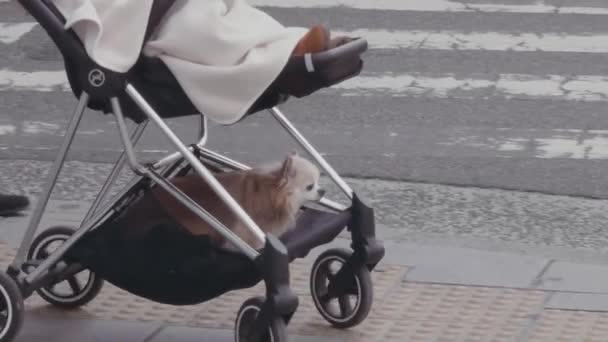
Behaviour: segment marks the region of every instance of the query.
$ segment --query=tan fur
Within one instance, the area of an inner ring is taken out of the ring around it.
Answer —
[[[310,166],[298,159],[294,162],[293,157],[289,157],[279,168],[229,172],[215,175],[221,184],[252,218],[264,232],[278,236],[285,232],[292,223],[302,203],[301,199],[294,199],[294,191],[293,184],[300,172],[299,178],[306,177],[305,182],[311,181],[318,182],[318,170],[309,170]],[[240,237],[251,246],[257,249],[263,247],[250,231],[232,212],[197,174],[191,174],[173,179],[172,183]],[[209,235],[217,245],[224,245],[225,241],[215,230],[184,206],[160,188],[155,188],[155,196],[168,211],[183,226],[195,235]]]

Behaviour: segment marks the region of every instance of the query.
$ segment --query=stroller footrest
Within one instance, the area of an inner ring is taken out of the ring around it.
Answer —
[[[297,220],[295,227],[284,234],[280,238],[287,248],[289,252],[290,259],[301,258],[305,257],[311,249],[330,242],[344,229],[351,219],[351,214],[350,209],[337,214],[311,209],[306,209]]]

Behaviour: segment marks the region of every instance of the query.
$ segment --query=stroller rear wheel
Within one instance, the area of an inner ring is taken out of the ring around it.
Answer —
[[[8,342],[13,340],[19,332],[22,326],[24,317],[24,301],[20,290],[16,283],[6,273],[0,273],[0,342]]]
[[[36,291],[44,300],[53,305],[64,308],[77,308],[87,304],[97,296],[103,287],[104,281],[94,273],[88,270],[84,270],[51,285],[40,288]],[[67,227],[53,227],[44,231],[35,238],[28,252],[28,260],[33,261],[40,261],[46,259],[60,244],[64,242],[74,233],[74,229]]]
[[[261,311],[265,301],[265,297],[253,297],[244,302],[239,310],[235,324],[235,342],[253,342],[251,335],[256,319]],[[286,323],[282,317],[278,317],[273,319],[268,330],[264,335],[259,342],[287,342]]]
[[[312,268],[310,283],[311,293],[315,306],[324,319],[337,328],[345,329],[358,325],[366,318],[370,311],[373,298],[373,289],[370,271],[365,267],[354,270],[343,270],[346,272],[338,280],[338,275],[343,269],[353,254],[350,250],[337,248],[325,251],[315,261]]]

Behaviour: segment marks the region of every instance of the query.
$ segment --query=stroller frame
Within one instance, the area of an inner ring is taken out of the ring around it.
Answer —
[[[237,341],[262,341],[269,331],[274,341],[284,341],[285,327],[298,306],[298,300],[289,287],[289,262],[295,258],[305,256],[311,248],[292,252],[284,240],[264,233],[214,176],[203,160],[234,170],[246,170],[250,167],[204,147],[209,136],[206,118],[201,115],[198,142],[189,147],[170,129],[161,116],[126,76],[107,70],[91,61],[74,37],[64,33],[61,23],[48,0],[19,0],[20,4],[41,23],[58,46],[65,57],[76,56],[90,63],[82,67],[87,73],[80,72],[78,102],[67,127],[62,145],[47,177],[46,183],[33,211],[29,224],[13,261],[7,270],[8,279],[0,272],[0,297],[9,310],[22,311],[22,300],[45,287],[66,279],[84,270],[86,266],[64,262],[67,252],[106,219],[129,205],[123,198],[144,178],[159,186],[217,231],[257,266],[266,285],[266,298],[243,306],[237,318],[237,330],[243,317],[254,321],[244,337],[237,331]],[[62,244],[42,260],[27,260],[43,215],[86,109],[101,99],[108,99],[124,149],[77,230],[63,240]],[[300,145],[353,203],[350,208],[325,198],[319,201],[320,205],[336,213],[348,213],[348,227],[352,237],[352,255],[340,250],[330,250],[320,256],[312,267],[315,273],[326,260],[340,261],[343,266],[332,278],[326,290],[328,296],[348,292],[355,284],[359,292],[362,308],[348,317],[336,318],[321,310],[315,298],[315,304],[325,318],[336,327],[343,328],[358,325],[367,315],[371,301],[371,281],[368,274],[384,256],[384,248],[375,238],[373,210],[365,206],[351,188],[275,105],[267,109],[277,121]],[[173,170],[184,162],[201,177],[227,206],[265,246],[261,251],[255,250],[168,180]],[[155,162],[144,165],[138,161],[134,147],[142,136],[149,122],[153,122],[170,141],[177,151]],[[125,93],[145,116],[132,130],[128,131],[120,95]],[[111,188],[126,163],[137,176],[128,186],[111,200],[104,203]],[[0,341],[11,341],[21,327],[22,315],[13,325],[0,329]],[[331,240],[340,232],[333,227],[331,232],[324,234],[313,247]],[[342,297],[338,297],[341,311],[351,305],[343,303]],[[253,317],[249,311],[253,307],[257,310]],[[160,3],[173,3],[166,0],[154,0]]]
[[[209,183],[220,198],[248,227],[260,241],[266,243],[266,235],[222,186],[200,160],[193,154],[192,147],[188,148],[165,123],[164,121],[138,92],[133,85],[127,84],[126,91],[149,117],[171,141],[178,151],[149,166],[142,165],[137,159],[133,144],[137,143],[146,128],[148,120],[137,125],[130,137],[120,103],[116,97],[111,99],[119,132],[124,149],[95,200],[86,215],[80,228],[41,264],[28,274],[19,269],[25,260],[27,251],[39,227],[41,219],[68,153],[86,108],[89,97],[86,93],[82,94],[67,128],[63,143],[49,173],[40,198],[35,207],[21,244],[8,272],[16,277],[24,288],[36,288],[38,284],[46,284],[47,277],[55,277],[60,268],[54,272],[48,272],[77,241],[98,224],[117,202],[111,201],[101,210],[97,210],[126,162],[137,175],[150,178],[192,211],[238,248],[243,253],[253,260],[261,254],[247,244],[205,210],[160,175],[157,170],[168,166],[180,158],[184,158],[203,179]],[[274,107],[268,110],[273,116],[315,160],[328,175],[352,201],[353,190],[321,155],[291,123],[278,108]],[[208,130],[205,118],[201,117],[201,136],[196,146],[204,156],[235,170],[245,170],[249,167],[204,147],[208,137]],[[318,203],[329,209],[340,211],[346,208],[340,204],[324,198]]]
[[[141,122],[129,136],[120,104],[116,98],[111,98],[120,135],[124,150],[85,217],[80,230],[85,232],[94,227],[103,215],[94,215],[126,161],[137,175],[150,177],[183,204],[191,209],[251,259],[257,258],[260,254],[248,245],[189,198],[160,175],[157,170],[167,166],[181,158],[185,158],[199,175],[210,184],[227,206],[255,233],[257,238],[265,243],[266,236],[257,225],[242,209],[217,181],[207,168],[201,163],[193,153],[171,130],[132,85],[128,84],[126,90],[172,142],[179,151],[168,156],[149,166],[144,166],[138,162],[133,146],[143,134],[148,121]],[[27,250],[33,239],[45,209],[85,110],[88,95],[84,93],[81,97],[70,122],[62,145],[50,171],[40,199],[35,208],[21,245],[11,266],[16,269],[24,261]],[[353,190],[294,126],[290,122],[278,108],[274,107],[268,110],[276,119],[314,159],[344,193],[352,200]],[[204,147],[208,137],[206,118],[201,118],[201,136],[196,146],[204,156],[235,170],[245,170],[249,167]],[[61,248],[25,278],[26,283],[34,283],[52,265],[59,261],[61,255],[75,243],[84,234],[76,234],[63,244]],[[339,211],[347,209],[338,203],[324,198],[318,202],[328,209]],[[112,202],[107,205],[107,209],[116,203]]]

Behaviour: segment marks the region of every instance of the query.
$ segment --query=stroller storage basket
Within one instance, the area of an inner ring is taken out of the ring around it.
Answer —
[[[120,288],[140,296],[157,302],[174,305],[190,305],[204,302],[232,290],[252,287],[262,280],[262,274],[254,261],[239,253],[230,252],[215,247],[206,236],[195,236],[179,225],[163,208],[146,185],[147,181],[143,181],[124,197],[129,203],[82,239],[67,255],[70,262],[79,263]],[[305,256],[312,248],[331,241],[345,228],[351,216],[349,211],[335,214],[306,208],[300,216],[295,227],[281,238],[289,251],[290,259]]]
[[[358,39],[328,51],[315,54],[311,56],[315,71],[310,72],[306,69],[304,57],[296,56],[292,57],[277,78],[264,92],[250,108],[247,114],[252,114],[275,106],[284,102],[291,96],[299,98],[309,95],[320,89],[331,86],[358,75],[364,66],[360,55],[367,50],[367,41],[363,39]],[[142,56],[132,70],[130,80],[150,102],[163,118],[193,115],[199,113],[185,93],[176,79],[163,62],[158,58]],[[128,117],[137,122],[144,120],[145,116],[130,98],[123,96],[121,102]],[[78,77],[69,77],[72,88],[76,96],[80,95],[79,84],[75,81]],[[80,72],[77,67],[67,64],[67,74]],[[112,112],[108,105],[101,108],[105,112]]]

